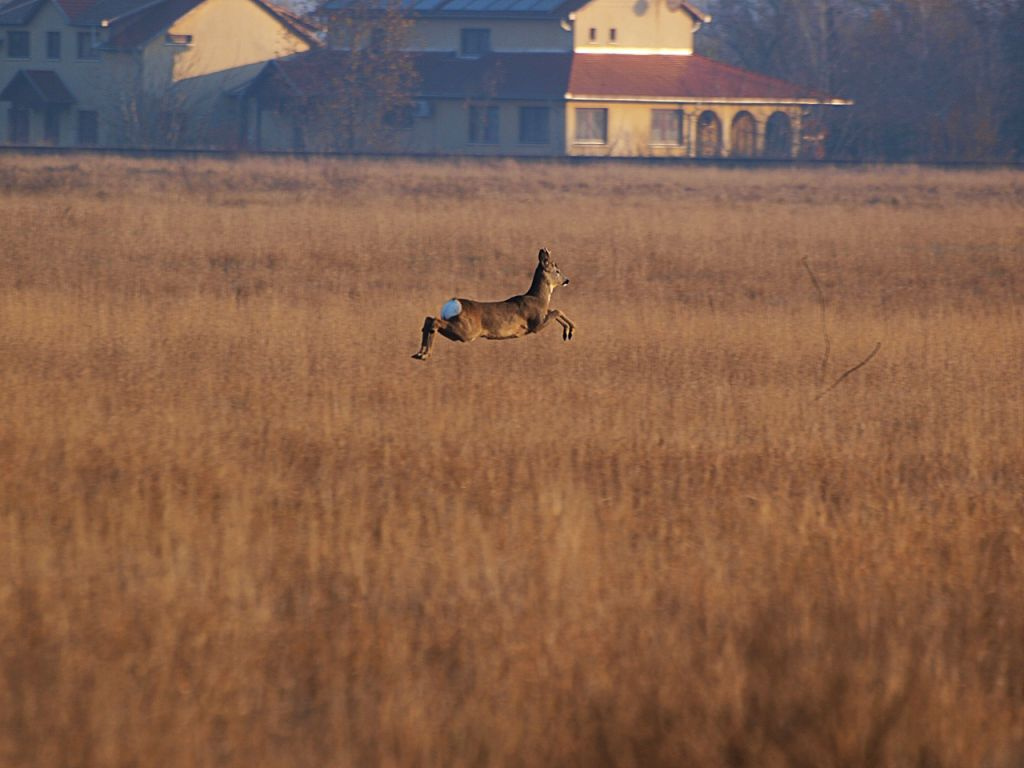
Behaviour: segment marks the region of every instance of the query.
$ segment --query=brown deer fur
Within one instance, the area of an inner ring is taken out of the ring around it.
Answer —
[[[568,341],[573,337],[574,325],[560,310],[548,308],[554,288],[570,283],[569,279],[563,275],[546,249],[541,249],[538,255],[538,262],[529,291],[500,302],[481,302],[460,298],[452,300],[462,306],[458,314],[448,319],[428,316],[423,323],[421,349],[412,357],[423,360],[429,357],[435,336],[438,332],[452,341],[468,342],[480,337],[491,339],[504,339],[515,338],[541,331],[553,319],[563,328],[563,340]]]

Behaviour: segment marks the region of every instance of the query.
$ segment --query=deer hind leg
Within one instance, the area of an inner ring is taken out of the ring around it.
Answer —
[[[563,340],[568,341],[572,339],[575,326],[560,310],[552,309],[548,313],[540,327],[543,328],[549,321],[554,320],[558,322],[562,327],[563,331]]]
[[[447,327],[447,323],[441,319],[427,316],[425,319],[422,331],[421,349],[411,357],[415,359],[424,360],[428,358],[430,354],[436,333],[443,328]]]

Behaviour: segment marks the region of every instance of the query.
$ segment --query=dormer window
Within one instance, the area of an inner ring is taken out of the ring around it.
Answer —
[[[165,36],[165,43],[169,45],[184,46],[191,46],[194,37],[190,34],[181,34],[167,33]]]
[[[460,55],[464,57],[476,58],[484,55],[491,51],[490,40],[490,29],[486,28],[463,28],[461,31],[460,48]]]

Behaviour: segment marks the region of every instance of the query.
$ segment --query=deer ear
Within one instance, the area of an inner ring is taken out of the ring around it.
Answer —
[[[538,257],[538,261],[543,264],[550,263],[550,254],[547,249],[542,248],[539,252]]]

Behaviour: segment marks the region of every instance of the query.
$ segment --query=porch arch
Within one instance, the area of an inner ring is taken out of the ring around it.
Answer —
[[[766,124],[765,133],[765,155],[772,158],[790,158],[792,154],[793,134],[790,118],[786,113],[777,111],[770,116]]]
[[[756,122],[750,112],[744,110],[736,114],[731,124],[731,157],[750,158],[757,154],[757,127]]]
[[[721,156],[722,146],[722,125],[718,116],[713,110],[704,110],[697,118],[697,158],[713,158]]]

